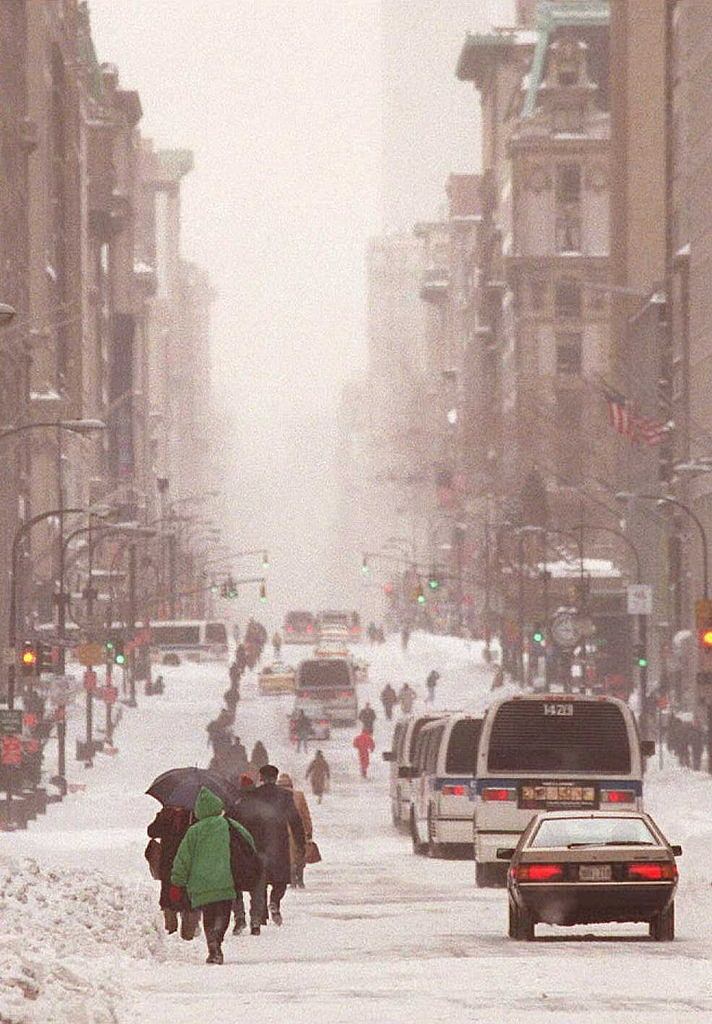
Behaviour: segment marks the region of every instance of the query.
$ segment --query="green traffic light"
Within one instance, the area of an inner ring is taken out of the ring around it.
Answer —
[[[431,590],[436,590],[439,588],[440,584],[439,580],[435,578],[429,578],[428,585]]]
[[[126,661],[126,658],[124,654],[120,653],[115,656],[115,663],[118,665],[124,665]]]
[[[648,666],[648,662],[647,658],[643,657],[639,657],[638,660],[638,666],[641,668],[645,668]]]
[[[422,594],[419,594],[417,598],[417,602],[420,604],[424,604],[426,600],[425,595],[421,593]]]
[[[537,630],[533,635],[533,641],[537,644],[542,644],[544,640],[543,632]]]

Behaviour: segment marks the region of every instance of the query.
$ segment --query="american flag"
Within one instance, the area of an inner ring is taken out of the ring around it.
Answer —
[[[607,404],[610,424],[617,432],[626,437],[634,444],[644,444],[651,447],[661,444],[670,428],[670,424],[659,420],[639,415],[630,406],[625,396],[606,386],[604,393]]]

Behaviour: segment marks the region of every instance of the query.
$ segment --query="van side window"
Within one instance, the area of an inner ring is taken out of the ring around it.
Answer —
[[[463,719],[455,723],[449,738],[446,760],[445,771],[449,774],[476,775],[476,768],[479,738],[482,724],[481,719]]]
[[[404,727],[403,723],[398,723],[395,727],[393,736],[392,747],[393,754],[396,761],[401,761],[402,753]]]
[[[433,730],[430,736],[430,741],[428,749],[428,756],[426,769],[428,773],[434,775],[437,771],[437,762],[442,736],[444,731],[444,727],[439,727]]]

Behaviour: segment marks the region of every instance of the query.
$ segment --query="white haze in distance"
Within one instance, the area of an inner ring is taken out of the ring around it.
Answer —
[[[375,0],[89,0],[98,59],[118,64],[123,88],[139,89],[144,112],[141,129],[161,147],[191,148],[195,153],[196,169],[184,180],[183,252],[208,270],[218,297],[213,310],[213,378],[221,417],[215,440],[227,448],[226,535],[233,548],[269,544],[272,561],[268,615],[275,624],[287,606],[314,607],[337,597],[328,591],[330,537],[336,499],[332,459],[336,408],[342,381],[364,370],[366,321],[363,261],[367,239],[382,229],[383,158],[404,160],[413,178],[402,187],[431,201],[416,217],[428,220],[443,206],[441,188],[449,170],[478,170],[476,101],[470,86],[455,81],[454,66],[465,31],[510,19],[509,0],[394,0],[415,27],[431,20],[448,39],[429,42],[427,32],[404,33],[402,58],[409,83],[396,110],[382,105],[381,4]],[[254,591],[245,589],[235,610],[241,618],[255,609]],[[465,133],[466,95],[470,98],[473,121],[470,166]],[[441,96],[442,118],[424,122],[423,111],[438,111]],[[251,575],[257,563],[240,564]],[[452,116],[452,137],[443,127]]]

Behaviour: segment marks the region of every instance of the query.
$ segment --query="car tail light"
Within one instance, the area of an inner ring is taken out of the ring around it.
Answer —
[[[287,625],[286,630],[288,633],[292,633],[294,632],[294,628],[292,626],[288,626]]]
[[[677,879],[678,875],[677,866],[671,862],[636,862],[627,865],[628,876],[630,879],[644,881],[673,881]]]
[[[557,864],[534,864],[520,864],[513,870],[513,874],[516,880],[522,882],[539,882],[554,881],[562,879],[564,874],[563,865]]]
[[[517,791],[513,788],[485,788],[482,792],[482,800],[489,802],[495,802],[516,801],[517,797]]]
[[[467,787],[464,785],[443,785],[441,792],[443,796],[463,796],[467,795]]]
[[[344,691],[337,693],[336,697],[341,698],[349,698],[352,696],[351,691]]]
[[[306,630],[306,631],[308,634],[312,634],[314,630],[313,626],[311,625],[307,625]]]
[[[631,804],[635,802],[636,796],[635,791],[627,789],[617,789],[613,790],[601,790],[600,798],[601,803],[618,804]]]

